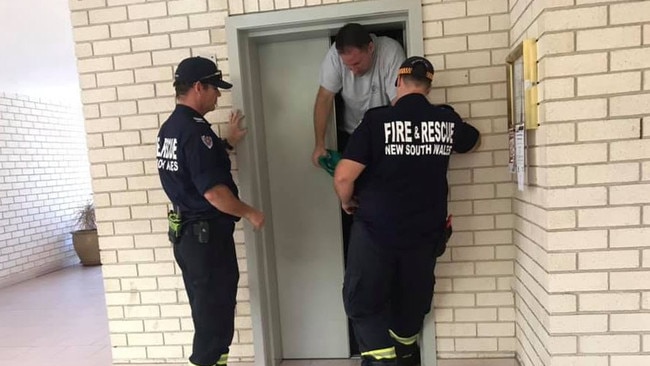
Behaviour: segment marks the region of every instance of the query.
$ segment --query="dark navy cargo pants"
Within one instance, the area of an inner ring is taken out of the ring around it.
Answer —
[[[372,241],[366,223],[354,221],[351,232],[343,290],[343,295],[345,310],[352,322],[362,356],[377,350],[385,350],[396,345],[389,331],[401,337],[411,337],[420,333],[425,315],[430,311],[434,285],[434,269],[436,261],[436,247],[435,242],[406,249],[379,245]]]
[[[200,240],[198,233],[195,229],[196,222],[190,223],[184,228],[180,242],[174,246],[174,255],[177,262],[182,271],[183,279],[190,304],[195,332],[194,333],[192,353],[189,359],[191,363],[201,366],[214,365],[225,365],[234,332],[234,320],[237,288],[239,273],[233,236],[234,223],[221,220],[207,220],[209,231],[207,242],[205,236]]]

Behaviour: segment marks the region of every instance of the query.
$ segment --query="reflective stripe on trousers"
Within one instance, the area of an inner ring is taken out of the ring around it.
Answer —
[[[369,357],[375,359],[375,360],[394,359],[396,358],[395,348],[393,347],[389,347],[387,348],[367,351],[361,353],[362,358],[363,357]]]

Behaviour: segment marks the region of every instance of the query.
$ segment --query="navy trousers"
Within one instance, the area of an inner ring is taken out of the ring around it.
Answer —
[[[419,333],[425,316],[430,310],[435,280],[434,271],[436,260],[435,242],[404,249],[398,246],[390,247],[378,245],[372,241],[366,224],[355,220],[352,225],[343,290],[343,295],[345,311],[352,322],[361,353],[388,348],[396,345],[389,334],[389,330],[402,337],[410,337]]]
[[[195,332],[194,333],[192,353],[189,359],[191,363],[201,366],[205,366],[217,364],[225,364],[234,333],[234,322],[237,288],[239,273],[233,236],[234,228],[234,223],[217,220],[204,221],[208,224],[209,230],[207,237],[200,238],[196,228],[199,222],[188,223],[184,229],[180,242],[174,246],[174,256],[181,270],[185,287],[189,300]]]

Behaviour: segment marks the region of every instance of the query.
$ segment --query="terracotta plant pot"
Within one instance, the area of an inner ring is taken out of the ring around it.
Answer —
[[[101,265],[99,250],[97,231],[98,230],[94,229],[92,230],[81,230],[72,232],[73,238],[73,246],[81,262],[85,266]]]

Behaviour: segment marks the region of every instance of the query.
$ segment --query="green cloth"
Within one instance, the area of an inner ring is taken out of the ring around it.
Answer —
[[[337,151],[328,149],[326,149],[327,155],[319,157],[318,161],[321,167],[325,170],[332,176],[334,176],[334,171],[337,165],[341,158],[341,154]]]

